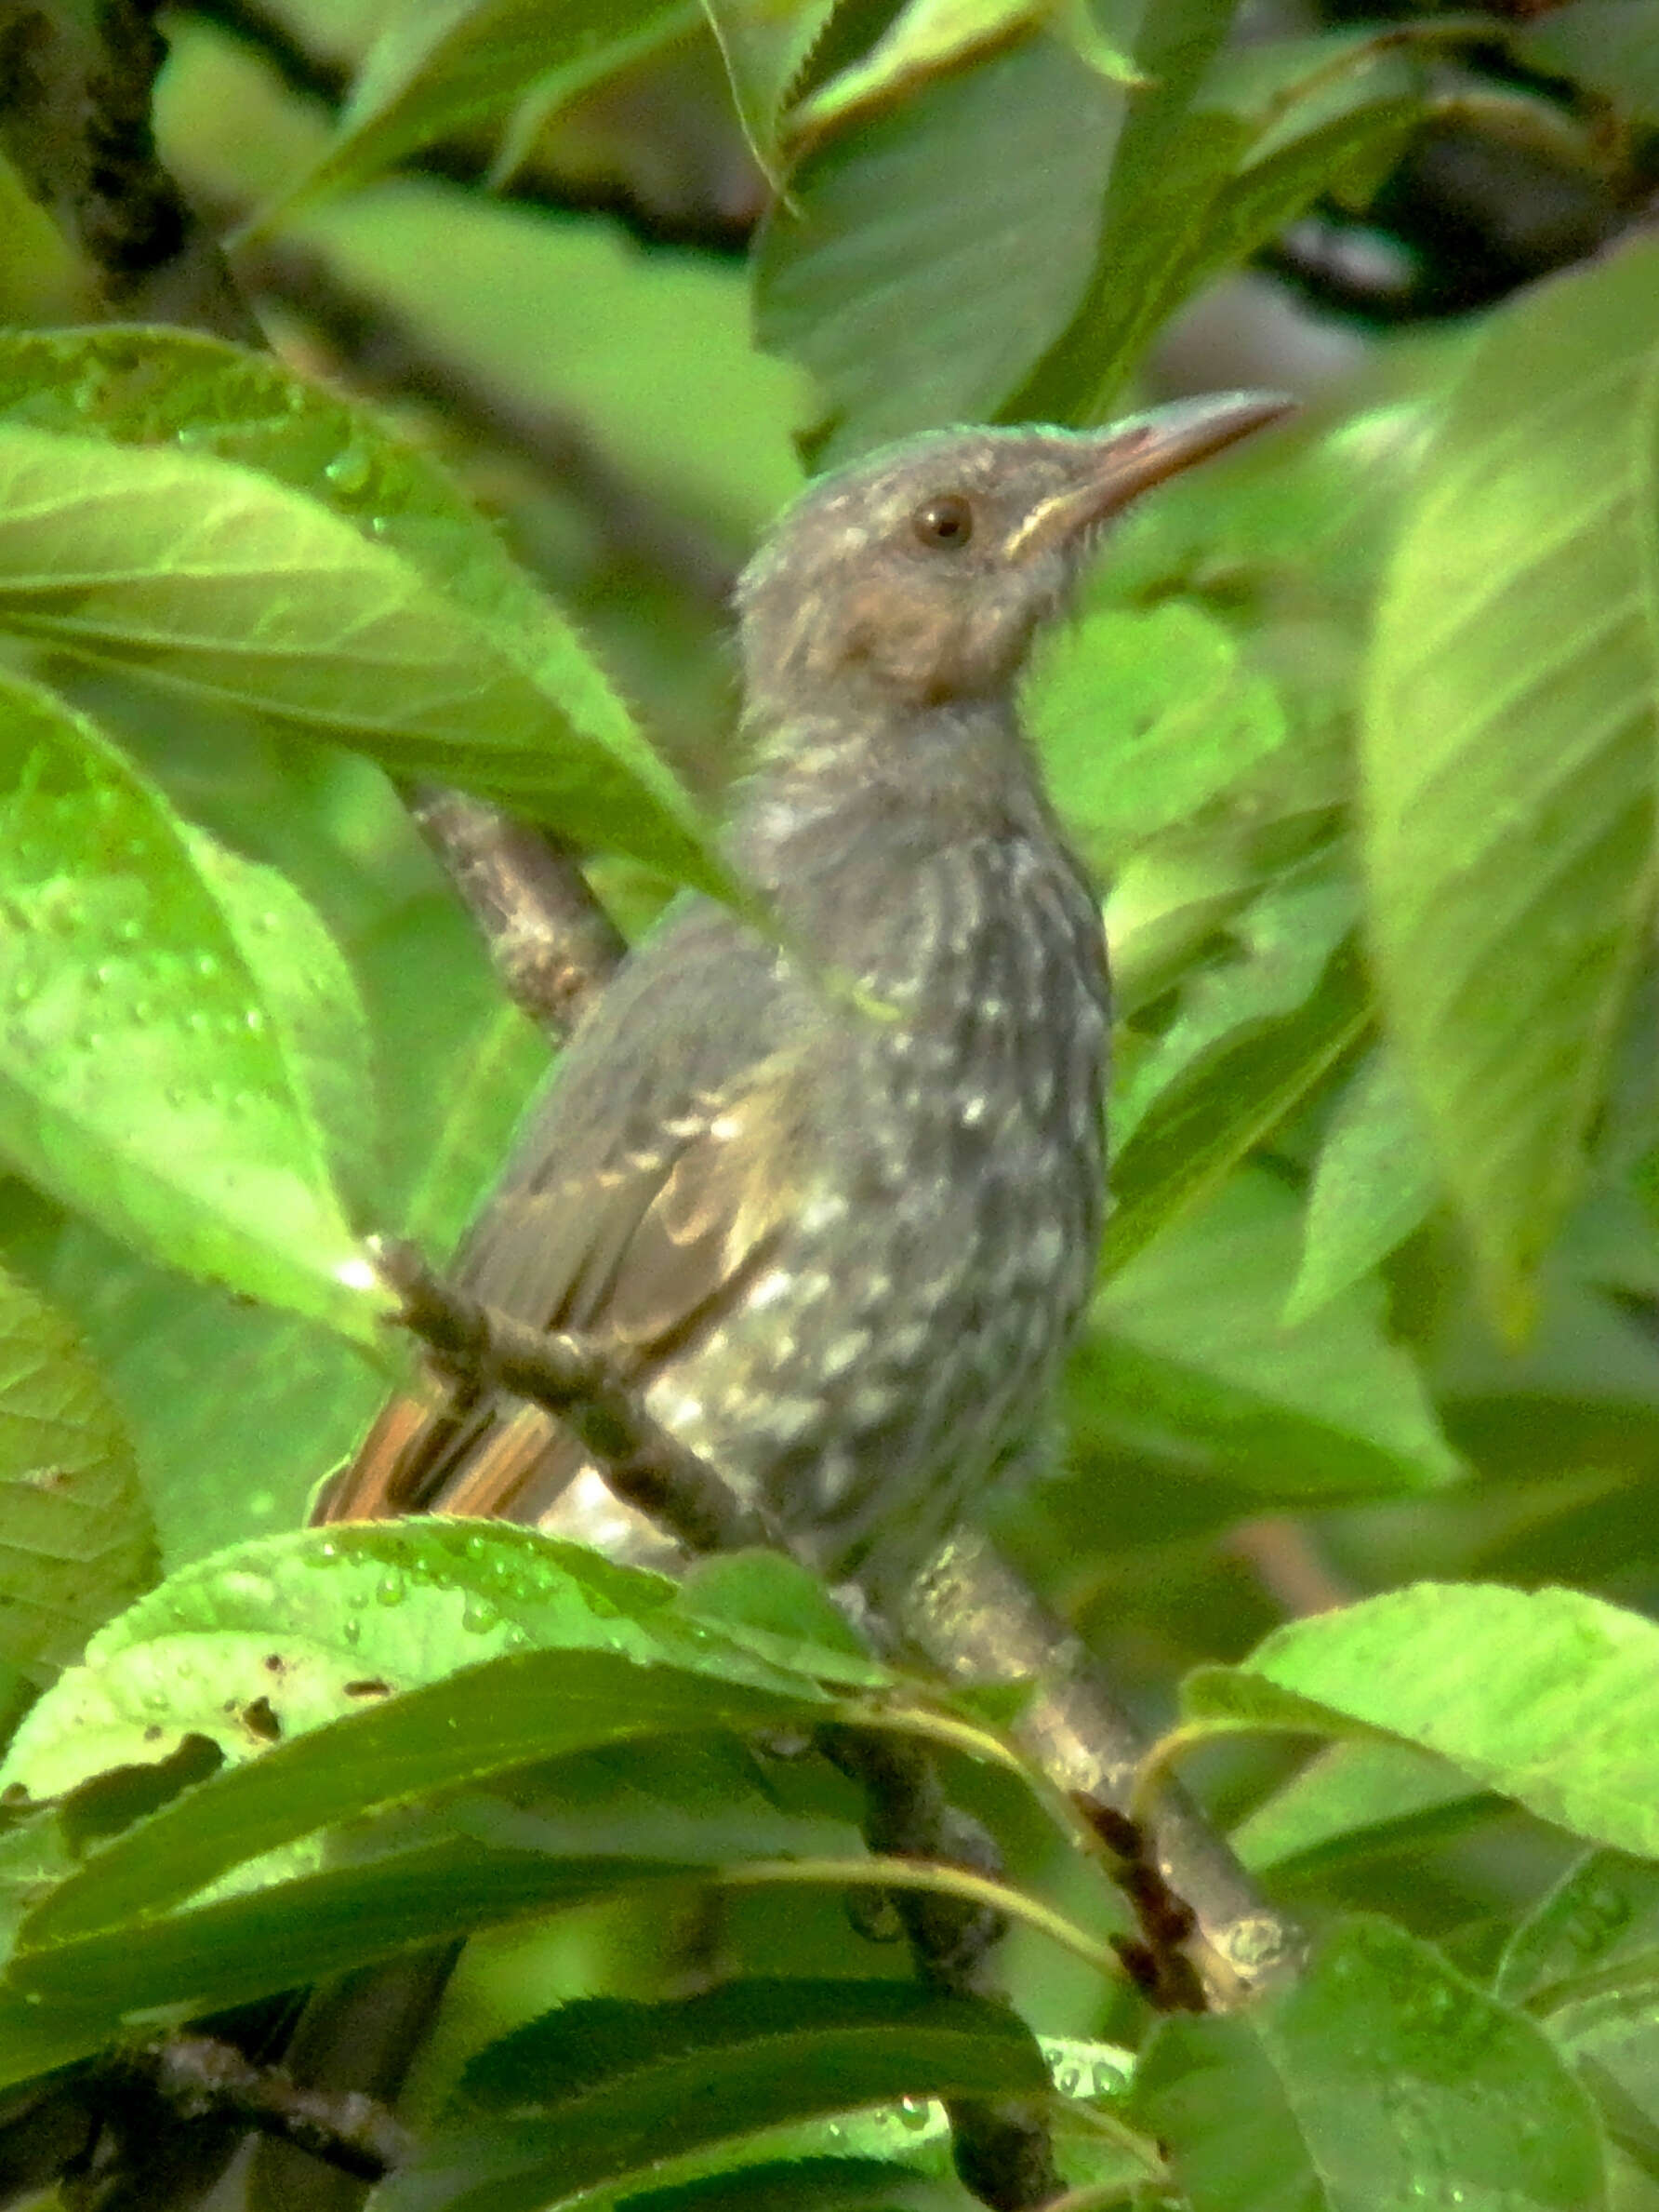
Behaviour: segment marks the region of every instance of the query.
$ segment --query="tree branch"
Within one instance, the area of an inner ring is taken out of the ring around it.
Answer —
[[[256,342],[259,333],[226,268],[217,242],[198,220],[155,153],[150,100],[166,47],[154,23],[159,0],[106,0],[96,9],[73,8],[57,0],[0,0],[0,140],[30,193],[76,244],[96,274],[107,312],[141,319],[171,321]]]
[[[355,2091],[338,2092],[298,2085],[281,2068],[258,2065],[232,2045],[214,2037],[184,2034],[166,2037],[125,2057],[122,2069],[143,2082],[181,2119],[219,2118],[236,2122],[288,2143],[355,2178],[377,2182],[408,2155],[412,2139],[378,2100]]]
[[[566,848],[550,836],[478,800],[440,786],[422,783],[407,794],[408,810],[472,917],[508,996],[557,1044],[563,1040],[619,965],[627,948]]]
[[[1069,1629],[1052,1616],[978,1530],[960,1530],[898,1600],[895,1625],[946,1673],[982,1680],[1037,1683],[1038,1688],[1014,1726],[1015,1733],[1055,1785],[1072,1797],[1093,1800],[1127,1816],[1135,1775],[1148,1749],[1147,1739],[1115,1698],[1094,1658]],[[1150,1838],[1158,1867],[1171,1892],[1192,1906],[1199,1921],[1195,1961],[1211,2006],[1229,2010],[1297,1967],[1305,1941],[1295,1923],[1265,1903],[1235,1855],[1178,1786],[1161,1794]]]

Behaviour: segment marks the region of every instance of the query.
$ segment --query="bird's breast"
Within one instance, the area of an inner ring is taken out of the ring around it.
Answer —
[[[1074,1330],[1091,1284],[1103,1212],[1107,979],[1098,905],[1063,850],[1039,840],[986,837],[927,855],[905,875],[883,870],[883,898],[860,903],[843,877],[837,905],[791,916],[821,953],[853,974],[882,1009],[828,1003],[819,988],[803,985],[797,1019],[804,1062],[802,1179],[790,1217],[737,1311],[659,1387],[658,1409],[814,1542],[826,1566],[840,1572],[879,1535],[908,1524],[919,1536],[941,1527],[1022,1425],[1031,1425]]]

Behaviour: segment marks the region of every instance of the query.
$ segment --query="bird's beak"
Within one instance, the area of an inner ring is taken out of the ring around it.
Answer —
[[[1105,431],[1075,437],[1078,481],[1042,501],[1022,521],[1004,549],[1007,557],[1028,556],[1054,546],[1082,542],[1094,529],[1149,488],[1294,411],[1296,401],[1280,394],[1234,393],[1179,402],[1125,420]]]

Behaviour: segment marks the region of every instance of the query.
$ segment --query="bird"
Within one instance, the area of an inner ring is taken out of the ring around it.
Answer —
[[[1288,401],[1232,393],[1171,404],[1099,430],[989,426],[924,433],[823,475],[784,513],[745,571],[737,591],[747,765],[728,813],[727,857],[769,911],[769,924],[697,893],[677,899],[577,1026],[451,1273],[471,1298],[524,1325],[577,1332],[603,1347],[657,1419],[776,1526],[803,1562],[871,1598],[916,1567],[1039,1426],[1090,1296],[1105,1208],[1109,986],[1099,893],[1066,842],[1018,713],[1018,687],[1038,634],[1066,614],[1100,534],[1142,493],[1282,416]],[[434,1375],[392,1399],[312,1511],[322,1524],[425,1511],[604,1531],[583,1447],[550,1413],[495,1391],[471,1400]],[[306,2083],[393,2098],[454,1964],[455,1947],[359,1971],[303,2000],[255,2009],[231,2033]],[[286,2144],[260,2143],[251,2170],[256,2201],[291,2212],[349,2212],[364,2186]],[[161,2159],[161,2202],[203,2204],[238,2137],[222,2120]],[[618,1510],[608,1532],[629,1555],[666,1559],[673,1549]]]
[[[579,1333],[604,1348],[657,1419],[786,1532],[792,1550],[834,1582],[909,1574],[1040,1424],[1089,1298],[1105,1207],[1109,990],[1099,894],[1064,838],[1019,716],[1017,690],[1037,636],[1068,610],[1100,534],[1136,497],[1285,413],[1273,395],[1231,393],[1171,404],[1098,430],[989,426],[923,433],[823,475],[785,512],[737,587],[746,771],[737,785],[725,844],[732,866],[769,904],[774,928],[697,893],[678,899],[577,1028],[454,1270],[462,1289],[520,1323]],[[318,1509],[326,1522],[423,1510],[561,1526],[598,1476],[553,1415],[499,1394],[456,1404],[437,1381],[391,1404]]]

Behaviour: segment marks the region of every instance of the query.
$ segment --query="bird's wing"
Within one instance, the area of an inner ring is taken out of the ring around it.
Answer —
[[[701,904],[684,911],[630,963],[566,1053],[551,1088],[522,1133],[501,1190],[468,1240],[458,1271],[464,1286],[485,1303],[536,1326],[593,1332],[641,1377],[719,1314],[758,1267],[798,1203],[805,1086],[794,1079],[803,1047],[771,951],[732,917]],[[582,1460],[551,1417],[511,1400],[457,1410],[435,1390],[393,1401],[326,1499],[326,1519],[367,1517],[414,1508],[529,1517]]]

